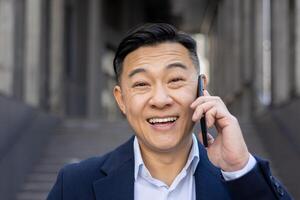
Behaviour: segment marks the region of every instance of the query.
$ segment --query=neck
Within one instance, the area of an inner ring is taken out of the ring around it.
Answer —
[[[192,136],[187,138],[186,137],[186,141],[183,141],[181,145],[176,149],[169,152],[156,152],[149,150],[141,145],[140,144],[142,157],[145,164],[145,165],[153,177],[164,182],[165,183],[169,186],[170,186],[176,177],[178,175],[185,165],[187,161],[192,145]]]

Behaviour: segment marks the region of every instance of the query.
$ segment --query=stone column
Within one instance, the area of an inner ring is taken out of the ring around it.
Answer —
[[[26,52],[25,59],[25,65],[26,67],[24,72],[25,74],[24,83],[25,81],[24,88],[24,92],[25,101],[29,104],[34,106],[38,106],[39,104],[40,91],[39,89],[40,81],[39,77],[40,73],[40,46],[41,30],[42,10],[41,8],[42,4],[42,0],[27,0],[26,7],[26,37],[25,48]]]
[[[224,12],[223,10],[224,18],[220,18],[220,19],[223,23],[222,27],[224,32],[223,40],[223,44],[221,47],[223,50],[223,55],[224,55],[223,59],[223,63],[218,67],[222,67],[223,73],[220,74],[222,82],[220,82],[218,87],[221,87],[221,93],[222,97],[224,97],[228,96],[229,92],[232,87],[232,81],[233,80],[226,78],[231,76],[230,66],[231,67],[230,61],[232,61],[232,48],[231,44],[232,40],[232,33],[233,27],[232,29],[233,24],[231,20],[232,20],[233,13],[232,12],[233,6],[231,1],[224,1],[224,8],[223,6]],[[226,49],[230,46],[230,50]]]
[[[232,25],[231,34],[232,39],[229,43],[228,46],[228,50],[232,52],[231,55],[231,59],[230,59],[228,64],[229,68],[229,73],[227,77],[226,76],[227,81],[231,81],[231,85],[228,91],[229,97],[229,99],[234,102],[231,102],[230,110],[233,112],[232,113],[236,115],[240,118],[240,117],[243,113],[241,112],[241,108],[242,98],[241,100],[243,86],[243,82],[241,79],[241,73],[243,66],[241,66],[241,33],[242,35],[241,28],[241,24],[242,26],[241,19],[241,9],[240,7],[241,1],[237,0],[233,0],[231,1],[232,7],[232,17],[231,21]]]
[[[234,0],[230,3],[232,3],[232,9],[233,7],[232,14],[232,47],[232,57],[231,61],[229,61],[228,65],[229,65],[231,69],[229,69],[231,73],[231,76],[228,76],[227,79],[232,81],[231,87],[228,92],[235,93],[240,91],[242,86],[241,75],[241,68],[244,66],[241,66],[241,14],[241,10],[240,6],[241,2],[240,0]],[[227,47],[230,48],[230,46]]]
[[[240,6],[241,12],[241,19],[240,23],[241,27],[241,67],[241,71],[240,75],[241,81],[244,86],[243,90],[243,94],[241,98],[240,121],[248,121],[251,119],[253,98],[252,92],[253,82],[253,74],[254,58],[253,54],[254,52],[253,48],[254,38],[254,22],[253,24],[254,18],[253,14],[254,12],[254,1],[243,1]]]
[[[102,36],[101,25],[101,1],[97,0],[89,0],[89,22],[88,53],[88,86],[87,90],[88,106],[88,118],[96,118],[100,116],[101,112],[101,93],[103,89],[103,86],[105,82],[103,73],[101,73],[101,58],[103,51],[101,43]]]
[[[50,38],[51,43],[50,58],[50,107],[51,111],[56,112],[54,113],[62,114],[63,110],[63,91],[64,85],[63,87],[64,59],[64,38],[63,40],[64,34],[64,0],[52,0],[51,3],[51,26],[50,31],[51,29]]]
[[[23,81],[24,71],[24,51],[25,45],[24,47],[25,39],[25,6],[26,2],[23,0],[14,0],[14,15],[15,19],[14,28],[14,65],[13,86],[13,91],[14,97],[20,100],[24,99],[23,98],[23,87],[24,79]]]
[[[289,61],[290,57],[289,52],[290,47],[289,46],[289,2],[280,0],[271,0],[271,43],[272,47],[271,52],[272,74],[272,101],[274,105],[279,105],[284,103],[288,101],[290,97],[290,92],[291,88],[290,81],[290,70]]]
[[[244,82],[249,82],[253,80],[253,71],[254,62],[253,55],[254,49],[253,51],[254,41],[254,35],[255,31],[254,26],[253,20],[254,22],[254,1],[244,1],[241,6],[242,14],[241,28],[242,34],[241,33],[242,53],[241,58],[242,68],[241,77]]]
[[[296,31],[295,38],[295,43],[296,41],[295,48],[295,72],[294,76],[295,84],[295,91],[297,96],[300,96],[300,0],[295,0],[295,33]]]
[[[217,43],[216,48],[216,57],[218,61],[217,61],[215,66],[213,66],[212,75],[213,77],[211,78],[214,83],[214,88],[216,92],[215,95],[222,97],[222,98],[226,96],[227,92],[230,87],[230,82],[227,81],[226,78],[229,74],[228,65],[228,60],[230,60],[230,51],[225,50],[228,46],[228,42],[230,39],[231,28],[231,24],[224,23],[230,18],[231,7],[230,9],[230,2],[226,1],[221,1],[218,7],[217,25],[215,37],[216,43]]]
[[[257,0],[253,3],[255,4],[254,9],[254,48],[254,62],[253,60],[254,68],[253,78],[254,96],[254,106],[256,111],[263,109],[263,107],[261,101],[261,97],[263,94],[262,88],[263,82],[263,74],[262,70],[263,66],[263,18],[263,3],[261,0]]]
[[[12,0],[0,0],[0,93],[10,96],[13,94],[12,88],[13,86],[13,69],[14,41],[14,6],[14,1]]]

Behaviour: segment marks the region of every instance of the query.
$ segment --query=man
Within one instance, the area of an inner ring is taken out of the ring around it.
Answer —
[[[60,172],[56,183],[48,196],[49,200],[55,199],[74,200],[78,199],[117,200],[134,200],[162,199],[166,200],[243,199],[292,199],[277,180],[272,176],[267,162],[258,158],[254,158],[249,152],[245,143],[237,120],[227,109],[225,105],[219,97],[212,96],[205,90],[203,96],[197,98],[197,82],[199,65],[195,41],[189,36],[178,31],[169,24],[146,24],[134,30],[123,39],[119,46],[114,59],[114,67],[117,80],[113,93],[120,109],[125,116],[135,132],[135,136],[115,150],[101,157],[93,158],[64,167]],[[208,127],[216,126],[218,134],[215,139],[208,134],[208,147],[204,148],[192,133],[193,125],[205,114]]]

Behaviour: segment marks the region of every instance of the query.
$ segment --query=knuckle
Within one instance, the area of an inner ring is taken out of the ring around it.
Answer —
[[[234,122],[238,123],[238,120],[234,115],[230,114],[230,119]]]
[[[203,109],[201,105],[198,105],[197,109],[196,110],[197,115],[201,115],[199,114],[203,112]]]
[[[218,101],[222,101],[220,97],[218,96],[216,96],[216,100]]]

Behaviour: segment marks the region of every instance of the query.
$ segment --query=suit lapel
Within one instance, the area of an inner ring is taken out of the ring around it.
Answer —
[[[209,160],[207,154],[207,153],[203,146],[199,144],[199,151],[200,159],[194,175],[195,176],[196,194],[196,200],[213,200],[221,198],[222,199],[227,199],[226,196],[227,196],[223,186],[223,184],[221,180],[221,174],[220,170],[213,165]]]
[[[94,182],[94,189],[96,197],[97,200],[103,199],[120,200],[133,200],[134,198],[134,176],[132,163],[135,163],[133,162],[129,161],[126,163],[120,168],[113,173],[102,179],[98,180]]]
[[[97,200],[109,199],[114,200],[134,200],[134,165],[133,142],[133,136],[129,141],[113,152],[107,159],[103,165],[101,169],[102,173],[106,175],[106,176],[100,179],[95,181],[93,184],[95,195]]]

